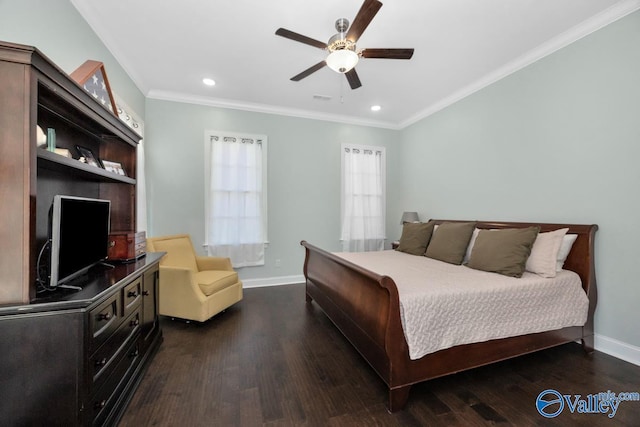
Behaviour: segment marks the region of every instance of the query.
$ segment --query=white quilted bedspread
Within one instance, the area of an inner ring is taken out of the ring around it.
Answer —
[[[526,272],[522,278],[513,278],[454,265],[420,256],[414,256],[395,251],[344,253],[335,254],[373,272],[391,277],[396,284],[399,292],[401,317],[411,359],[418,359],[427,354],[458,345],[558,329],[569,326],[583,326],[587,320],[588,299],[582,288],[579,276],[573,272],[564,270],[558,273],[556,278],[548,279]]]

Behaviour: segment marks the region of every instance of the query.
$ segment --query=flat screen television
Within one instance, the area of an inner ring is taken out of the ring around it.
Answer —
[[[106,259],[108,255],[110,216],[110,201],[72,196],[56,195],[53,201],[51,216],[51,258],[49,287],[53,288],[62,285],[66,282],[87,272],[90,268]]]

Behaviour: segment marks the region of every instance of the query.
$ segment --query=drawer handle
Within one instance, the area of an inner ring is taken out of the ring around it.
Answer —
[[[106,365],[108,359],[104,358],[100,360],[95,362],[96,367],[102,367]]]
[[[130,322],[130,327],[134,327],[139,325],[140,322],[139,319],[135,318],[137,319],[135,319],[131,321]]]
[[[130,298],[134,298],[138,296],[138,293],[135,291],[129,291],[127,295]]]
[[[96,402],[94,406],[96,410],[97,409],[101,409],[105,407],[107,402],[106,400],[103,400],[99,402]]]
[[[110,320],[113,316],[113,314],[111,313],[101,313],[97,316],[98,320],[99,321],[106,320]]]
[[[150,294],[148,290],[145,290],[141,293],[145,296],[149,296]]]

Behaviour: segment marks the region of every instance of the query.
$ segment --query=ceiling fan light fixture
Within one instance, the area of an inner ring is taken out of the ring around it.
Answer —
[[[341,18],[335,22],[336,33],[326,43],[283,28],[277,28],[275,35],[282,37],[327,51],[328,55],[323,60],[290,78],[291,81],[299,81],[327,66],[337,73],[344,74],[352,90],[359,88],[362,84],[354,67],[358,64],[360,57],[367,58],[396,59],[411,59],[414,49],[369,48],[356,50],[356,44],[365,30],[369,25],[382,6],[382,2],[378,0],[363,0],[363,3],[351,25],[347,19]]]
[[[339,73],[346,73],[355,67],[358,62],[359,58],[358,54],[352,50],[346,49],[338,49],[340,50],[335,50],[330,53],[327,58],[326,61],[327,66],[333,70]]]

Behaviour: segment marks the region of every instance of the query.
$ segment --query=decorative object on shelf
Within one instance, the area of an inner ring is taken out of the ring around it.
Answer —
[[[419,217],[417,213],[418,212],[404,212],[402,216],[401,223],[402,224],[410,222],[417,222],[419,221]]]
[[[47,144],[47,137],[43,130],[40,126],[36,126],[36,139],[37,147],[40,148],[46,148]]]
[[[126,174],[121,164],[120,163],[106,160],[103,159],[101,162],[104,169],[110,172],[115,173],[119,175],[126,176]]]
[[[112,261],[132,262],[141,257],[146,255],[146,232],[144,231],[139,232],[127,231],[120,232],[114,232],[109,235],[108,259]]]
[[[104,66],[102,62],[92,60],[88,60],[70,74],[71,78],[81,85],[88,92],[106,108],[115,115],[117,116],[117,109]]]
[[[143,138],[144,136],[144,121],[136,114],[134,110],[127,105],[117,93],[114,93],[118,117],[124,122],[132,129]]]
[[[68,158],[72,158],[72,156],[70,150],[62,148],[55,148],[55,151],[53,151],[57,154]]]
[[[55,152],[56,144],[56,136],[55,129],[53,128],[47,128],[47,135],[46,139],[47,143],[47,150],[53,152]]]
[[[90,165],[102,168],[102,167],[99,160],[93,153],[89,148],[84,147],[77,145],[76,147],[81,157],[84,158],[84,163],[86,163]]]

